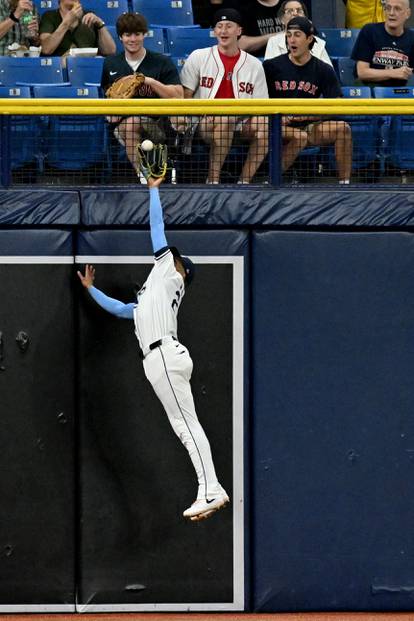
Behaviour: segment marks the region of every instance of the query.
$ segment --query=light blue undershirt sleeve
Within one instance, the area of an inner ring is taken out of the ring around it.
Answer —
[[[134,303],[125,304],[118,300],[111,298],[95,287],[93,286],[87,289],[93,298],[103,309],[119,318],[126,319],[134,319],[133,311],[136,304]]]
[[[150,219],[151,237],[154,255],[159,250],[168,246],[164,231],[164,227],[162,207],[161,205],[158,188],[150,188]]]

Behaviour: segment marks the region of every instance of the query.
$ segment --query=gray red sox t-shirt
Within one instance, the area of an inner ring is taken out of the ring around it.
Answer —
[[[361,30],[355,43],[351,56],[354,61],[363,61],[369,63],[371,68],[376,69],[399,68],[405,66],[414,68],[414,32],[407,28],[401,36],[392,36],[386,31],[384,23],[373,24],[366,24]],[[382,86],[402,86],[406,84],[406,80],[391,79],[377,83]]]

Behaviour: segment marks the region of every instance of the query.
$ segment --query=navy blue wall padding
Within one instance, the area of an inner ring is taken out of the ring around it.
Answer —
[[[187,456],[171,429],[161,406],[144,376],[132,321],[118,320],[98,307],[79,285],[79,396],[81,509],[79,602],[92,604],[161,603],[215,603],[231,601],[233,594],[233,510],[225,511],[215,520],[195,528],[182,519],[182,510],[193,498],[195,491],[194,475]],[[214,262],[214,258],[209,263],[196,265],[196,275],[184,299],[179,315],[179,337],[188,347],[194,362],[192,385],[197,410],[211,443],[217,472],[231,494],[233,466],[232,417],[233,338],[244,340],[245,351],[248,346],[249,317],[248,292],[246,285],[243,330],[233,335],[233,269],[231,264]],[[111,255],[152,255],[149,231],[126,230],[104,231],[79,232],[78,255],[110,256],[106,264],[96,264],[96,285],[109,295],[125,301],[133,301],[133,282],[144,282],[151,268],[151,256],[147,264],[111,262]],[[245,256],[244,275],[247,284],[249,246],[247,233],[242,231],[187,231],[167,232],[167,240],[189,254],[207,256]],[[245,392],[245,408],[249,405],[248,384],[246,380],[238,389]],[[248,468],[248,449],[245,445],[245,463]],[[246,568],[250,564],[246,545]]]
[[[414,497],[412,490],[414,422],[413,413],[414,391],[413,375],[414,361],[414,236],[406,233],[324,233],[264,232],[253,235],[253,403],[254,609],[260,611],[359,610],[363,611],[412,610],[414,540],[412,536]]]
[[[55,263],[61,257],[52,256],[51,261],[19,263],[6,262],[0,257],[0,473],[2,551],[1,560],[0,605],[13,612],[12,606],[39,605],[54,607],[58,604],[74,605],[76,597],[75,557],[76,553],[75,448],[75,388],[74,347],[73,268],[70,259],[63,264]],[[60,255],[70,249],[70,233],[57,230],[0,230],[1,255]]]
[[[8,190],[0,191],[0,225],[75,225],[79,223],[80,216],[79,201],[79,193],[74,191],[36,190],[31,189],[29,190]]]
[[[148,226],[148,231],[114,230],[81,231],[78,236],[77,255],[83,255],[127,256],[131,255],[144,256],[153,254]],[[197,255],[226,255],[246,255],[248,248],[248,239],[245,231],[171,231],[165,230],[167,241],[171,246],[177,246],[182,254]]]
[[[73,247],[72,232],[63,230],[45,230],[8,229],[4,230],[0,230],[0,237],[1,241],[0,248],[0,256],[69,256],[73,254]]]
[[[202,189],[181,188],[160,190],[167,225],[255,226],[402,226],[414,224],[414,197],[412,192],[383,190],[367,191],[335,188],[312,190],[291,188],[284,190],[275,190],[268,186],[262,189],[241,189],[225,187]],[[85,226],[113,226],[140,225],[148,223],[148,189],[139,188],[134,190],[81,191],[81,219]]]

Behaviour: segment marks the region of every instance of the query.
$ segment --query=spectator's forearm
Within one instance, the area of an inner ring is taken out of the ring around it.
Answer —
[[[68,29],[68,27],[62,22],[58,27],[53,33],[44,33],[40,35],[40,39],[42,48],[42,53],[46,55],[52,55],[63,39]]]
[[[239,40],[239,48],[247,52],[254,52],[258,50],[267,45],[268,40],[276,33],[269,33],[271,34],[262,35],[253,37],[253,36],[242,35]]]
[[[1,22],[0,23],[0,39],[12,29],[15,23],[11,18],[7,17],[6,19]]]
[[[384,69],[375,69],[368,67],[364,67],[362,68],[358,67],[357,72],[358,78],[364,81],[371,82],[381,82],[386,81],[390,79],[402,79],[395,75],[395,70],[390,68]]]
[[[112,37],[107,28],[104,26],[98,30],[98,47],[99,51],[103,56],[112,55],[116,53],[116,46],[114,41]]]
[[[159,97],[164,98],[173,98],[182,99],[184,96],[183,87],[180,85],[166,85],[152,78],[146,78],[146,82]]]

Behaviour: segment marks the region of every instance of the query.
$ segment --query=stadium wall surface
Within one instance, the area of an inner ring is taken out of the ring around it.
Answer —
[[[414,262],[412,199],[409,192],[337,192],[246,190],[231,192],[224,187],[204,190],[162,188],[168,239],[196,259],[198,276],[182,307],[181,334],[195,358],[194,392],[221,472],[232,495],[233,509],[192,530],[177,517],[191,497],[192,485],[188,464],[143,378],[131,327],[99,312],[76,283],[75,264],[94,260],[99,282],[110,294],[129,300],[134,280],[144,278],[150,262],[147,191],[11,191],[0,193],[0,380],[2,435],[0,492],[3,500],[0,611],[219,610],[289,611],[374,610],[413,610],[413,541],[411,536],[414,390],[411,379],[414,358],[412,277]]]

